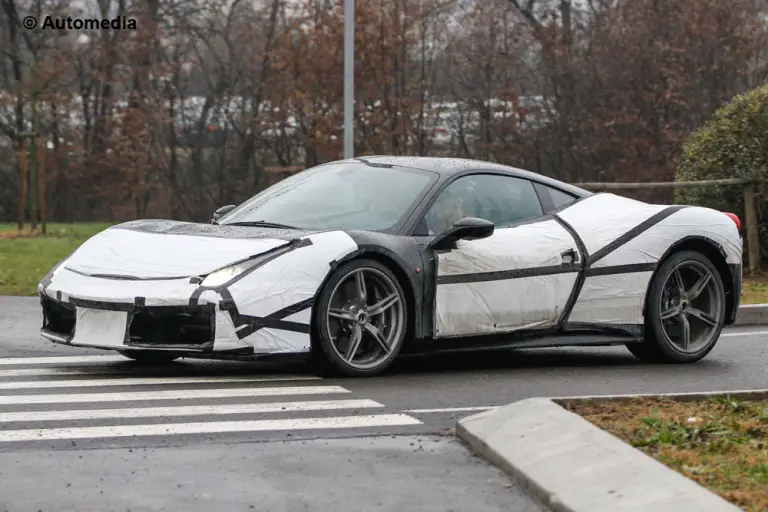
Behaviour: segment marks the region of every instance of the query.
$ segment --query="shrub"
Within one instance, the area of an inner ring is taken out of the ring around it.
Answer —
[[[768,84],[738,96],[715,112],[710,121],[691,135],[684,145],[681,163],[677,172],[677,181],[688,181],[731,178],[753,178],[762,180],[756,189],[756,199],[762,256],[768,253],[768,165]],[[743,195],[743,188],[739,186],[717,186],[679,189],[675,193],[675,202],[685,204],[694,204],[736,213],[743,221],[745,217]]]

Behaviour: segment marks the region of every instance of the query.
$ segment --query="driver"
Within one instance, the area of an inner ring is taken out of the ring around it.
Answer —
[[[468,216],[464,206],[464,198],[449,187],[444,190],[431,209],[430,213],[429,226],[430,234],[434,235],[442,232],[453,226],[456,221]]]

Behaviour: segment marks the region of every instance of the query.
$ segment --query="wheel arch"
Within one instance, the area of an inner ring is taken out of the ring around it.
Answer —
[[[726,300],[726,309],[725,313],[726,325],[732,324],[739,302],[733,276],[727,261],[727,254],[724,248],[717,242],[707,237],[699,235],[690,235],[677,241],[671,245],[659,260],[657,268],[652,275],[647,288],[643,311],[647,310],[648,302],[648,291],[657,275],[659,266],[671,256],[682,251],[689,250],[697,252],[708,258],[716,268],[724,285]]]
[[[315,297],[318,297],[338,267],[351,261],[365,259],[373,260],[387,267],[394,274],[403,290],[406,300],[406,308],[408,315],[405,346],[420,332],[422,322],[418,312],[423,300],[418,300],[419,296],[416,292],[420,285],[414,277],[406,270],[407,266],[404,260],[393,251],[378,245],[361,244],[358,249],[337,260],[330,262],[330,267],[325,277],[317,290]],[[317,311],[313,303],[311,318],[312,344],[316,336],[317,322]]]

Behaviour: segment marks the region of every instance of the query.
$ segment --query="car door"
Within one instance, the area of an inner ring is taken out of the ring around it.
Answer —
[[[437,235],[462,217],[478,217],[494,222],[495,230],[489,238],[471,240],[458,240],[455,249],[436,251],[436,281],[434,323],[437,337],[444,337],[499,333],[530,329],[544,329],[556,326],[566,309],[578,278],[581,265],[577,243],[566,226],[545,214],[532,182],[522,178],[504,174],[476,173],[458,177],[443,189],[425,215],[424,222],[431,236]]]

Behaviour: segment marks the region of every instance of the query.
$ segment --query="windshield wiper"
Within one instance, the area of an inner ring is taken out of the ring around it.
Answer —
[[[223,226],[237,226],[260,227],[270,227],[288,229],[300,229],[298,227],[262,220],[257,221],[247,221],[227,223]]]

